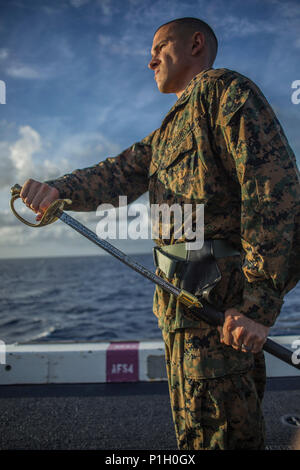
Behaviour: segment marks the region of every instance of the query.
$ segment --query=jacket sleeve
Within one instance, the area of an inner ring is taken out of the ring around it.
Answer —
[[[225,152],[231,162],[232,176],[238,183],[240,190],[241,212],[241,242],[244,253],[244,260],[242,268],[245,279],[242,303],[235,308],[250,318],[267,326],[272,326],[280,312],[284,294],[297,283],[300,274],[292,273],[295,264],[296,248],[299,252],[299,246],[294,246],[299,233],[299,172],[296,164],[296,160],[283,131],[271,107],[257,86],[244,77],[232,81],[220,95],[220,101],[218,121],[225,144]]]
[[[152,154],[151,142],[155,131],[140,142],[134,144],[130,147],[115,157],[107,159],[90,167],[82,169],[78,169],[57,179],[44,181],[58,190],[61,198],[68,198],[72,200],[72,205],[65,207],[65,210],[80,211],[91,211],[96,210],[99,204],[108,203],[118,206],[118,196],[121,195],[127,196],[128,204],[132,202],[148,190],[148,172]]]

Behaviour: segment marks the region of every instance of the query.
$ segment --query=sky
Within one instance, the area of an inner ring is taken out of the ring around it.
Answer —
[[[26,227],[15,218],[9,209],[10,187],[16,183],[23,184],[28,177],[41,181],[60,176],[79,168],[84,168],[116,155],[160,126],[164,116],[177,100],[175,94],[161,94],[157,89],[152,72],[148,67],[153,36],[158,26],[173,19],[188,16],[201,18],[213,28],[219,40],[219,49],[214,68],[228,68],[239,72],[256,82],[277,114],[299,163],[300,159],[300,105],[292,100],[292,84],[300,78],[300,0],[150,0],[0,0],[0,110],[0,258],[48,256],[65,256],[101,254],[100,250],[60,221],[48,227],[38,229]],[[151,252],[152,240],[110,240],[126,253]],[[78,213],[69,213],[95,231],[100,218],[94,213]],[[28,210],[21,202],[15,205],[23,215],[29,218]],[[147,194],[140,199],[144,204],[148,201]]]

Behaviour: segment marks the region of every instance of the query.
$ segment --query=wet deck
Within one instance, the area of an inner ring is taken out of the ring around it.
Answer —
[[[38,385],[1,385],[0,390],[0,450],[20,449],[43,450],[97,449],[114,450],[176,450],[176,445],[169,403],[167,383],[163,381],[150,383],[145,382],[116,384],[60,384]],[[300,448],[300,427],[293,427],[281,422],[284,415],[300,416],[300,377],[269,378],[264,403],[264,407],[267,429],[267,448],[274,449]],[[297,438],[299,443],[295,444]]]

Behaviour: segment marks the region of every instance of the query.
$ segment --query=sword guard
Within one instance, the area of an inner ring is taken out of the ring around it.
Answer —
[[[65,204],[72,204],[72,201],[69,199],[58,199],[52,202],[46,210],[43,215],[39,223],[35,224],[28,221],[19,215],[14,206],[14,203],[16,199],[20,198],[21,186],[16,183],[11,189],[11,194],[12,196],[10,202],[10,207],[15,216],[22,222],[27,225],[31,227],[42,227],[50,224],[54,222],[58,219],[57,212],[59,210],[63,210]]]
[[[180,292],[180,293],[177,298],[179,301],[189,308],[193,308],[194,307],[199,308],[203,308],[203,306],[202,304],[197,297],[187,291],[183,289]]]

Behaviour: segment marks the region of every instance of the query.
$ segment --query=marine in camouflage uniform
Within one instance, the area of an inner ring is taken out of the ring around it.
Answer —
[[[111,203],[118,206],[118,195],[127,195],[129,204],[149,189],[150,204],[192,204],[194,212],[197,204],[205,204],[205,239],[226,239],[242,254],[216,260],[223,277],[207,298],[215,307],[224,310],[232,306],[251,319],[266,326],[273,325],[281,309],[284,294],[298,282],[296,246],[300,243],[295,239],[299,231],[299,178],[295,158],[276,116],[260,90],[251,80],[229,69],[211,69],[204,70],[192,79],[181,96],[166,116],[158,129],[114,158],[109,158],[92,167],[79,170],[47,183],[59,189],[60,197],[73,199],[70,211],[94,211],[100,203]],[[236,350],[221,343],[217,329],[194,316],[181,304],[157,287],[154,296],[154,311],[166,345],[166,359],[172,410],[179,449],[264,449],[264,425],[261,407],[265,381],[265,367],[263,353],[254,354]],[[163,239],[161,235],[155,240],[158,245],[166,245],[185,241],[185,237],[176,239],[172,225],[169,239]],[[176,273],[172,283],[180,285]],[[164,277],[159,268],[157,273]]]

